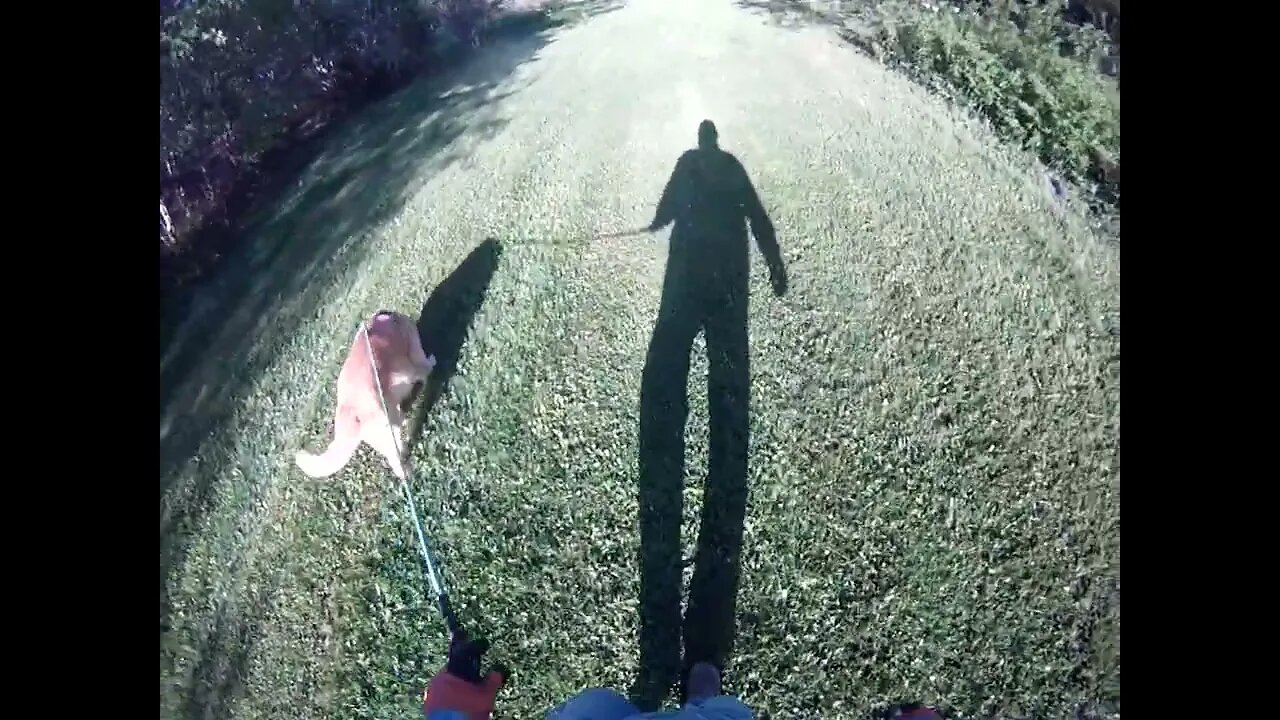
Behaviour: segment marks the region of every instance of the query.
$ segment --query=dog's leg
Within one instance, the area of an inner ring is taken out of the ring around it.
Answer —
[[[408,339],[410,350],[411,360],[417,372],[417,381],[424,382],[437,363],[434,354],[430,355],[426,354],[419,335],[414,331]]]
[[[414,374],[405,382],[401,385],[397,386],[394,392],[397,398],[396,405],[402,417],[400,421],[403,425],[403,419],[418,396],[419,392],[425,385],[425,379],[418,375],[416,368]]]
[[[403,399],[393,396],[388,404],[390,417],[384,417],[375,422],[368,423],[366,427],[373,426],[365,433],[364,441],[382,455],[398,478],[405,479],[407,472],[407,464],[404,456],[407,452],[404,434],[404,425],[405,417],[400,407]],[[393,395],[399,395],[404,390],[397,388]]]
[[[393,441],[392,432],[395,436],[395,440],[400,440],[399,428],[384,421],[367,424],[368,429],[363,440],[383,457],[394,474],[400,479],[405,479],[407,475],[406,468],[400,453],[397,448],[397,443]]]
[[[393,426],[399,441],[398,445],[400,452],[397,456],[403,476],[412,476],[412,469],[410,457],[411,453],[409,446],[409,430],[406,416],[400,413]]]

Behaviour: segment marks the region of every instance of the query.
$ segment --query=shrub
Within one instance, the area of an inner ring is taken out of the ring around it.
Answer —
[[[358,2],[351,0],[168,0],[161,4],[160,63],[160,239],[161,291],[196,273],[221,251],[221,247],[192,247],[194,232],[213,223],[228,223],[237,194],[250,181],[267,151],[288,146],[315,133],[333,119],[373,97],[382,96],[459,45],[475,43],[503,0],[420,0],[403,4]]]
[[[985,117],[999,134],[1032,150],[1047,164],[1073,180],[1098,182],[1108,200],[1118,203],[1120,136],[1118,83],[1099,72],[1098,66],[1108,51],[1108,38],[1100,29],[1068,22],[1060,5],[1024,5],[1004,2],[939,5],[888,3],[869,4],[853,12],[861,21],[859,29],[845,36],[888,61],[896,63],[923,82],[944,90]]]

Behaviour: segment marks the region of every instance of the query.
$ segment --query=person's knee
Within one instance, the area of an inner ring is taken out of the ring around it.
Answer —
[[[624,720],[641,712],[617,691],[605,688],[592,688],[579,693],[547,713],[546,720]]]
[[[752,720],[753,714],[751,708],[735,697],[726,695],[719,695],[713,697],[692,701],[683,707],[676,720]]]

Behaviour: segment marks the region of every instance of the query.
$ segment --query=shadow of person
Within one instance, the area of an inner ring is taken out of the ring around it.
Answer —
[[[488,238],[471,251],[468,255],[430,294],[425,302],[417,322],[418,333],[425,352],[435,356],[436,364],[426,382],[423,400],[416,412],[408,434],[410,443],[415,442],[426,416],[440,399],[457,370],[462,348],[475,316],[483,304],[491,280],[497,269],[502,250],[499,240]],[[419,390],[408,402],[416,402]]]
[[[787,278],[771,222],[742,164],[731,154],[719,148],[715,124],[705,119],[698,128],[698,147],[682,154],[666,184],[649,231],[673,224],[660,307],[643,370],[640,397],[639,462],[640,588],[639,673],[631,694],[634,704],[646,710],[659,707],[681,673],[681,642],[685,668],[703,659],[723,668],[732,650],[735,605],[746,498],[749,408],[748,293],[749,264],[748,225],[767,264],[775,294],[786,292]],[[699,331],[704,332],[708,356],[709,454],[702,513],[689,600],[681,637],[680,600],[682,570],[680,532],[685,455],[684,434],[688,411],[687,384],[693,340]]]

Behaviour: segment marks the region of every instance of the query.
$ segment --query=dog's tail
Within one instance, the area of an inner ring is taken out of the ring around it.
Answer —
[[[316,479],[328,477],[342,469],[350,460],[359,446],[361,441],[358,433],[337,433],[333,440],[322,454],[316,455],[304,450],[299,450],[295,456],[295,462],[302,471],[310,477]]]

